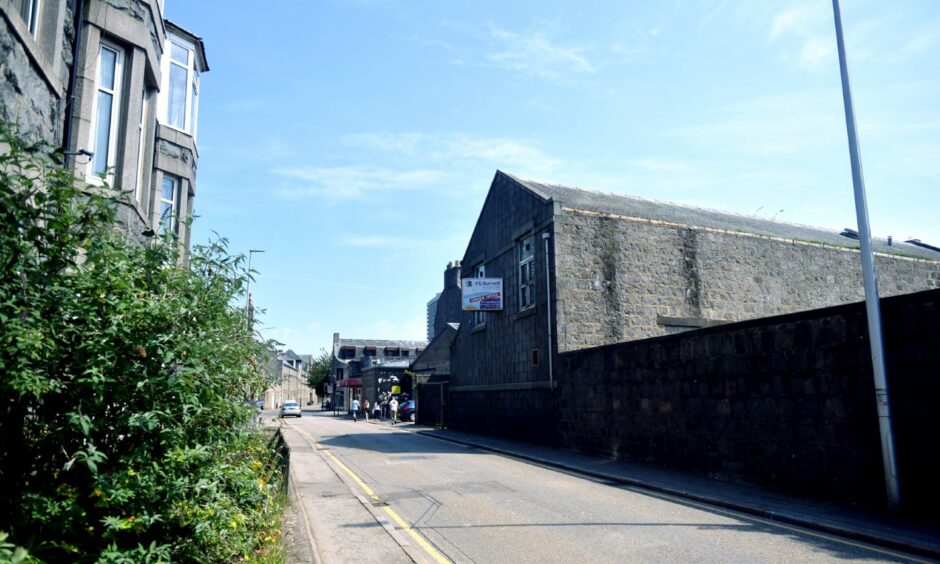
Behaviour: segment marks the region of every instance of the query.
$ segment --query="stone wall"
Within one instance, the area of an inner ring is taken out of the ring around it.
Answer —
[[[845,248],[805,241],[794,241],[727,231],[681,226],[660,222],[608,217],[597,213],[565,210],[556,217],[558,347],[564,351],[634,340],[688,330],[681,324],[746,320],[858,301],[864,298],[858,251],[848,248],[855,243],[847,238]],[[876,262],[882,297],[940,287],[940,263],[900,256],[877,255]]]
[[[559,434],[564,447],[695,471],[718,478],[748,482],[805,495],[872,507],[881,506],[885,495],[864,303],[854,304],[745,322],[699,331],[560,354],[558,370],[562,377]],[[940,427],[940,290],[882,299],[887,366],[890,379],[902,496],[907,510],[928,514],[940,501],[940,449],[936,449],[936,432]]]
[[[62,126],[64,119],[64,105],[62,101],[68,79],[68,64],[71,60],[71,26],[68,27],[69,34],[62,41],[61,48],[57,50],[52,46],[44,46],[33,41],[18,15],[4,12],[0,14],[0,84],[0,119],[17,124],[19,133],[29,141],[44,141],[56,146],[62,145]]]

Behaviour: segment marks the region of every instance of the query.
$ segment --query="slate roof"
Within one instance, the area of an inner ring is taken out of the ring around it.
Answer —
[[[566,208],[663,221],[697,227],[712,228],[780,238],[822,243],[838,246],[858,246],[857,240],[840,235],[840,231],[789,223],[674,203],[591,190],[524,179],[499,171],[546,201],[551,200]],[[935,251],[895,239],[892,246],[888,246],[886,238],[873,237],[872,245],[875,252],[906,255],[940,261],[940,252]]]
[[[349,346],[362,347],[370,347],[383,348],[387,347],[396,348],[423,348],[427,345],[427,341],[395,340],[363,339],[350,339],[340,338],[338,342],[339,347]]]

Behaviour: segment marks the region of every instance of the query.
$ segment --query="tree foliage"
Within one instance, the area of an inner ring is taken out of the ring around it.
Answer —
[[[322,348],[319,353],[313,358],[307,370],[308,380],[308,385],[316,390],[318,395],[325,396],[325,384],[331,368],[332,359],[332,355]]]
[[[180,560],[225,562],[255,557],[278,537],[279,486],[263,437],[247,425],[252,413],[244,405],[244,390],[260,386],[262,346],[250,336],[244,313],[231,307],[245,286],[243,257],[229,255],[224,239],[193,249],[187,268],[179,267],[179,242],[168,234],[141,245],[115,230],[118,195],[109,189],[84,190],[71,173],[56,165],[61,157],[43,146],[26,144],[0,124],[0,409],[0,550],[25,550],[41,560],[137,562]]]

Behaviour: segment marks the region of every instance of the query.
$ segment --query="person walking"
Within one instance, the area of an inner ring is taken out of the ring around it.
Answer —
[[[357,415],[360,408],[360,404],[358,399],[353,399],[351,404],[352,416],[354,422],[357,422]]]
[[[380,403],[377,399],[374,405],[374,410],[373,415],[374,417],[377,421],[381,419],[381,412],[382,408]]]
[[[369,422],[370,408],[370,403],[368,399],[365,399],[363,403],[363,410],[364,418],[366,422]]]
[[[396,424],[398,408],[399,406],[398,402],[396,398],[392,397],[389,403],[389,407],[392,424]]]

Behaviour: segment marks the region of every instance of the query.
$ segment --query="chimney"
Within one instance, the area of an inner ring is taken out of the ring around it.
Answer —
[[[452,263],[448,263],[447,267],[444,273],[444,289],[453,288],[460,288],[460,265],[459,261],[455,261]]]

